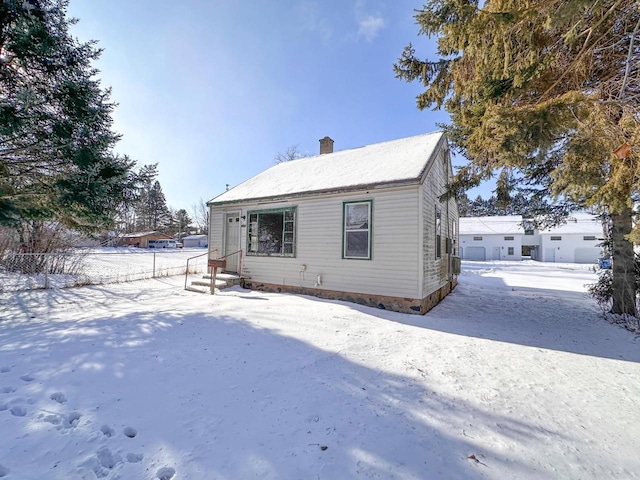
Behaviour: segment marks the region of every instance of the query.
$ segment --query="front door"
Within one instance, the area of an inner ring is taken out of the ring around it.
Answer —
[[[500,260],[501,258],[501,251],[500,247],[494,247],[493,250],[493,259],[496,260]]]
[[[226,271],[236,273],[238,272],[240,254],[236,253],[240,248],[240,213],[232,213],[230,214],[226,214],[225,219],[226,230],[225,237],[225,243],[224,254],[226,257]]]

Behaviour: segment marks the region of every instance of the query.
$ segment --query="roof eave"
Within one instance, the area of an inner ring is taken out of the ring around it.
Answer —
[[[263,197],[247,198],[225,201],[216,202],[215,198],[206,203],[209,206],[218,206],[233,205],[245,203],[267,203],[323,195],[349,193],[367,190],[411,186],[421,185],[421,177],[411,179],[391,181],[337,188],[308,191],[279,195]]]

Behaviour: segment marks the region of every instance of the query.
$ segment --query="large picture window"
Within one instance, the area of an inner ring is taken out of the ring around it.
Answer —
[[[359,202],[347,202],[343,204],[343,258],[348,259],[371,259],[371,237],[372,201],[363,201]]]
[[[251,212],[248,213],[248,242],[247,255],[253,255],[278,256],[284,256],[295,257],[295,233],[296,211],[295,207],[286,209],[270,210]]]

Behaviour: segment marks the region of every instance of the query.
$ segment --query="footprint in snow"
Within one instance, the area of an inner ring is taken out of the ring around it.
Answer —
[[[139,454],[129,453],[126,456],[127,461],[130,463],[140,463],[143,459],[143,454]]]
[[[137,435],[137,431],[135,428],[131,427],[125,427],[124,432],[123,430],[124,435],[130,438],[135,438]]]
[[[117,468],[123,464],[122,459],[118,453],[114,454],[107,447],[103,446],[96,451],[96,454],[90,457],[79,465],[80,469],[78,473],[84,474],[82,478],[90,478],[85,475],[88,474],[93,478],[103,479],[104,478],[113,478],[112,472]],[[93,475],[92,475],[88,472],[93,472]]]
[[[0,391],[3,393],[13,393],[16,391],[16,387],[10,386],[5,386],[0,389]]]
[[[115,433],[114,429],[109,426],[105,424],[105,425],[102,426],[100,430],[103,434],[105,436],[109,438],[113,436]]]
[[[0,373],[7,373],[11,371],[11,368],[8,366],[3,366],[1,367],[0,368]]]
[[[58,425],[61,423],[61,419],[59,415],[53,414],[50,415],[42,416],[42,420],[53,425]]]
[[[100,465],[105,468],[112,469],[121,462],[120,456],[111,452],[109,448],[105,447],[101,447],[96,453],[96,456]]]
[[[174,468],[168,467],[164,467],[159,469],[156,473],[156,477],[160,480],[171,480],[174,476],[176,472]]]
[[[50,399],[56,402],[61,404],[66,402],[67,400],[65,394],[61,392],[56,392],[52,394],[51,393]]]
[[[27,383],[31,382],[36,379],[35,378],[32,374],[21,375],[20,379]]]
[[[27,411],[25,407],[18,405],[16,405],[10,409],[11,414],[15,416],[23,417],[26,416]]]
[[[65,422],[65,427],[68,428],[73,428],[77,427],[81,417],[81,414],[77,412],[72,412],[66,417]]]

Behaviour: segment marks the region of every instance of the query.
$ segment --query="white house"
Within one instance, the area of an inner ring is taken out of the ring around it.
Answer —
[[[575,213],[570,215],[566,224],[545,230],[536,231],[539,237],[539,245],[536,251],[536,259],[545,262],[580,263],[596,263],[603,252],[600,245],[604,239],[604,233],[601,221],[593,215],[584,213]]]
[[[460,226],[460,258],[468,260],[522,260],[522,249],[524,233],[521,216],[486,216],[482,217],[463,217],[459,218]]]
[[[208,246],[208,235],[190,235],[183,237],[182,242],[184,247],[189,248],[197,247],[204,248]]]
[[[241,273],[246,287],[269,291],[304,293],[326,298],[345,300],[386,309],[421,314],[429,310],[456,285],[459,265],[456,257],[458,222],[457,206],[454,200],[440,201],[452,176],[452,170],[447,141],[441,132],[436,132],[333,153],[333,141],[328,136],[320,140],[320,155],[279,164],[210,200],[209,258],[227,257],[226,270]]]

